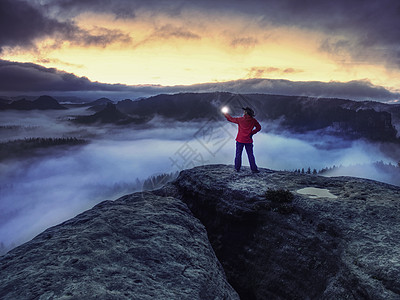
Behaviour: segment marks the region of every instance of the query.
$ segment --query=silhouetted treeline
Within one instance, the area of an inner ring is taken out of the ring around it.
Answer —
[[[165,173],[161,174],[152,176],[145,180],[144,180],[142,189],[145,191],[152,190],[159,188],[160,188],[167,183],[172,181],[178,177],[179,172],[174,172],[169,174]]]
[[[398,164],[386,163],[382,161],[378,161],[373,163],[357,164],[346,166],[341,165],[339,166],[334,165],[331,167],[326,167],[317,171],[316,169],[306,168],[298,169],[294,170],[295,173],[302,174],[318,174],[322,175],[335,176],[335,175],[342,176],[342,175],[358,177],[368,178],[400,186],[400,161]]]
[[[15,130],[20,128],[22,126],[14,125],[2,125],[1,124],[0,129],[9,130]]]
[[[315,169],[311,170],[311,168],[309,167],[305,170],[304,168],[300,169],[298,169],[294,170],[295,173],[304,174],[318,174],[319,172]]]
[[[25,156],[33,154],[31,150],[56,146],[69,145],[67,146],[83,145],[88,143],[88,141],[74,137],[68,137],[64,138],[28,138],[16,140],[0,143],[0,161],[11,158],[15,158],[21,156]]]
[[[114,198],[119,197],[123,195],[141,191],[148,191],[160,188],[167,183],[172,181],[178,177],[179,172],[173,172],[171,173],[166,173],[155,175],[150,176],[145,179],[141,179],[137,178],[135,180],[124,182],[118,182],[113,184],[107,185],[100,185],[96,188],[99,192],[99,196],[106,198]],[[0,190],[1,192],[1,185]]]
[[[25,126],[17,125],[0,125],[0,130],[9,131],[7,130],[14,131],[31,131],[36,130],[40,128],[40,126],[36,125],[29,125]]]

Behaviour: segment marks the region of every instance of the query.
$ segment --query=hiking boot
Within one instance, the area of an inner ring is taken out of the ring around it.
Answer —
[[[255,173],[259,173],[261,172],[257,169],[258,170],[252,170],[253,175]]]

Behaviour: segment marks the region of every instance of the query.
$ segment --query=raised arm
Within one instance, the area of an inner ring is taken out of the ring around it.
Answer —
[[[239,121],[239,118],[235,118],[231,116],[227,113],[225,114],[224,115],[229,122],[230,120],[230,122],[238,124],[239,123],[238,119]]]

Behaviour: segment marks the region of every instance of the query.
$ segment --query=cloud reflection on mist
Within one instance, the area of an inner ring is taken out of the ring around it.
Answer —
[[[179,171],[179,167],[173,164],[171,158],[175,157],[183,145],[187,144],[202,157],[204,163],[233,164],[235,148],[236,125],[221,121],[215,126],[223,126],[227,140],[218,151],[211,152],[196,137],[198,130],[204,123],[189,123],[167,122],[160,120],[153,120],[153,124],[145,129],[116,127],[112,126],[96,127],[80,127],[74,128],[69,125],[62,127],[61,122],[51,133],[57,132],[64,134],[72,131],[79,132],[84,136],[89,133],[97,132],[91,144],[68,150],[50,150],[47,156],[0,163],[0,175],[1,179],[0,192],[0,241],[6,249],[23,243],[50,226],[60,223],[91,207],[102,200],[115,199],[125,193],[134,192],[136,179],[143,180],[155,174]],[[309,167],[319,169],[327,166],[351,163],[373,162],[379,160],[389,161],[378,147],[362,141],[344,142],[339,138],[309,135],[282,135],[266,133],[269,124],[262,124],[264,132],[254,136],[254,150],[258,167],[280,170],[290,170]],[[51,127],[50,121],[42,118],[31,124],[38,124],[42,127]],[[248,166],[247,155],[243,153],[243,165]],[[114,189],[119,184],[125,184],[128,189]],[[201,164],[198,160],[194,165]],[[331,149],[333,143],[336,147]]]

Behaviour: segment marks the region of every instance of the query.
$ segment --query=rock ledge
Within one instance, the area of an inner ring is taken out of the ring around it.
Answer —
[[[400,299],[400,188],[374,181],[347,177],[328,178],[314,175],[303,175],[262,169],[258,175],[245,168],[241,173],[235,173],[232,166],[208,165],[183,171],[175,181],[156,191],[131,194],[114,201],[106,201],[68,221],[47,230],[29,242],[11,251],[0,259],[0,299],[240,299],[289,299]],[[290,191],[291,196],[282,201],[280,190]]]

